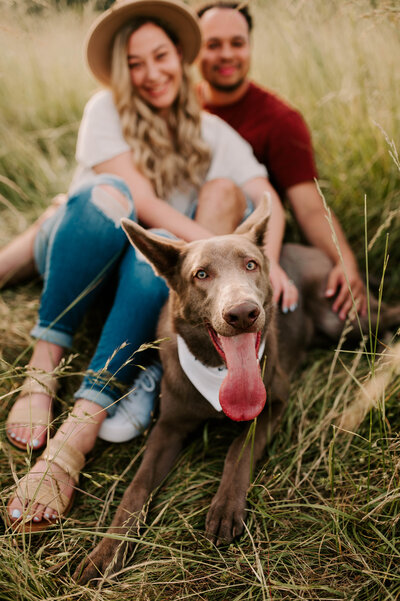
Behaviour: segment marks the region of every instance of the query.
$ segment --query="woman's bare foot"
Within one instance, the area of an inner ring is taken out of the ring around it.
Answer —
[[[48,428],[52,421],[52,409],[53,399],[49,394],[39,392],[21,396],[15,401],[13,408],[27,416],[23,420],[24,423],[12,423],[12,415],[6,429],[7,436],[11,442],[21,449],[30,447],[34,450],[38,450],[46,444]],[[39,415],[44,416],[46,423],[42,424],[37,424],[34,417]],[[31,425],[25,425],[25,419],[27,423],[31,420]]]
[[[6,430],[7,436],[11,443],[21,449],[25,449],[29,446],[37,450],[46,444],[47,436],[47,431],[52,419],[52,404],[57,386],[56,378],[53,374],[64,353],[63,347],[40,339],[35,346],[30,363],[27,368],[27,378],[23,385],[22,389],[11,410],[7,421]]]
[[[34,481],[39,490],[40,484],[46,481],[51,483],[54,489],[54,495],[65,495],[71,500],[75,484],[73,479],[54,463],[50,465],[44,460],[39,460],[32,468],[29,474],[30,480]],[[8,507],[9,515],[12,522],[18,521],[26,509],[27,515],[25,517],[26,522],[32,519],[35,524],[44,520],[52,522],[58,518],[58,514],[56,510],[49,506],[45,507],[39,503],[31,502],[31,499],[21,499],[16,495]]]
[[[32,520],[36,524],[43,521],[50,522],[56,520],[61,512],[56,509],[59,503],[58,498],[64,495],[70,500],[77,482],[77,478],[75,479],[57,464],[57,453],[51,462],[40,458],[29,473],[29,481],[34,481],[40,495],[40,485],[48,482],[54,491],[54,502],[50,505],[42,504],[26,497],[22,498],[16,493],[8,505],[7,511],[12,522],[17,522],[26,511],[29,515],[24,516],[26,521]],[[71,447],[78,453],[85,455],[93,448],[100,427],[107,414],[100,406],[91,401],[80,399],[75,404],[73,410],[67,419],[62,425],[54,437],[52,444],[58,442],[61,450],[63,445]]]

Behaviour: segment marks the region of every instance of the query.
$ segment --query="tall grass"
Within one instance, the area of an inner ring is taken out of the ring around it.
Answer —
[[[36,15],[27,15],[23,8],[17,6],[12,10],[2,10],[3,20],[0,30],[0,42],[1,46],[0,67],[2,92],[0,96],[0,128],[2,143],[0,154],[0,193],[19,208],[25,209],[34,204],[41,208],[46,205],[53,194],[67,189],[74,166],[74,151],[78,126],[84,104],[94,86],[87,71],[84,67],[82,45],[83,36],[93,16],[89,9],[79,12],[65,11],[61,13],[48,9]]]
[[[135,554],[116,583],[103,582],[100,589],[76,586],[70,576],[83,554],[92,547],[94,533],[101,535],[139,462],[145,438],[119,446],[98,442],[84,470],[74,508],[66,522],[45,534],[22,538],[3,528],[0,535],[0,599],[31,601],[56,599],[137,600],[316,600],[391,601],[400,598],[399,548],[400,450],[399,378],[394,373],[379,392],[376,406],[351,436],[336,427],[340,414],[351,405],[371,371],[363,349],[345,353],[340,343],[337,349],[310,351],[306,364],[293,383],[285,419],[263,462],[257,466],[249,493],[247,530],[241,540],[226,548],[214,549],[204,538],[204,521],[212,496],[216,492],[226,449],[238,426],[208,424],[186,449],[173,472],[154,498],[148,514],[148,527],[135,545]],[[378,234],[370,252],[369,265],[380,278],[388,234],[389,261],[383,299],[398,301],[400,248],[399,225],[400,172],[393,157],[400,130],[399,97],[400,16],[396,2],[299,0],[261,1],[252,5],[256,17],[254,77],[299,107],[311,127],[324,196],[341,220],[360,261],[364,262],[364,200],[366,196],[368,217],[366,227],[369,242]],[[74,143],[83,106],[96,85],[83,66],[81,46],[84,34],[93,16],[92,8],[55,11],[44,1],[42,13],[27,14],[18,3],[3,2],[0,30],[0,127],[2,143],[0,154],[0,242],[4,242],[42,211],[53,194],[67,189],[74,166]],[[20,383],[40,292],[40,283],[33,282],[3,292],[0,301],[1,414],[4,419],[13,399],[9,393]],[[101,318],[79,332],[75,345],[74,372],[66,365],[57,420],[68,410],[82,367],[87,363]],[[15,475],[24,474],[31,460],[9,446],[3,436],[1,443],[1,501],[5,504]]]

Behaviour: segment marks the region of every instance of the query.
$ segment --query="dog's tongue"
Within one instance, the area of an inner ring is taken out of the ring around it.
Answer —
[[[221,386],[219,396],[221,408],[228,417],[236,421],[245,421],[253,419],[258,416],[265,404],[266,398],[266,391],[262,379],[256,352],[256,334],[242,334],[230,337],[218,337],[225,355],[228,373]]]

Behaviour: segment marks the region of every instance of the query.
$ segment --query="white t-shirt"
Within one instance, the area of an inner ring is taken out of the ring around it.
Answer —
[[[118,113],[113,100],[111,90],[102,90],[94,95],[86,104],[78,135],[76,154],[78,166],[70,189],[75,189],[94,176],[92,166],[111,159],[131,149],[123,136]],[[233,129],[221,119],[206,112],[201,113],[201,131],[203,139],[208,145],[211,151],[211,163],[204,182],[219,178],[228,178],[240,186],[257,177],[267,177],[266,168],[257,161],[253,154],[251,146]],[[175,190],[165,200],[182,213],[188,213],[191,204],[196,198],[197,192],[194,188],[185,191]]]

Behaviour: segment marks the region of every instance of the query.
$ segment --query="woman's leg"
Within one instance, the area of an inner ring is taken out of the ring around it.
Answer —
[[[89,370],[79,390],[76,394],[77,400],[71,413],[55,435],[53,440],[59,443],[60,448],[69,445],[84,455],[92,450],[99,430],[108,412],[112,414],[115,410],[115,403],[121,395],[121,384],[128,386],[138,365],[141,361],[140,353],[135,357],[134,353],[142,343],[154,340],[158,314],[168,294],[167,286],[161,278],[156,277],[150,265],[143,260],[137,260],[134,248],[129,248],[120,265],[119,274],[120,278],[113,306],[108,317]],[[28,475],[29,479],[39,485],[44,473],[48,473],[45,481],[50,479],[57,491],[68,498],[72,496],[76,483],[57,463],[57,458],[49,468],[47,460],[39,459]],[[39,503],[31,503],[29,496],[16,494],[7,508],[11,521],[18,521],[26,509],[35,524],[45,520],[54,520],[59,516],[56,508]],[[113,382],[104,374],[114,374]],[[121,349],[114,354],[114,349]]]
[[[32,332],[35,337],[66,346],[70,345],[73,336],[85,313],[107,282],[107,278],[114,272],[120,258],[128,244],[125,234],[120,226],[120,218],[125,217],[134,217],[133,203],[128,189],[120,179],[105,175],[96,177],[94,182],[82,188],[69,199],[62,218],[48,239],[44,278],[44,285],[39,312],[39,319]]]
[[[107,319],[96,351],[87,374],[79,390],[76,394],[77,400],[71,414],[56,433],[54,440],[62,448],[68,445],[84,455],[92,449],[100,427],[108,412],[112,413],[116,410],[114,403],[121,395],[121,385],[128,387],[137,364],[141,363],[141,355],[134,357],[134,352],[142,343],[154,340],[158,314],[168,294],[167,286],[162,279],[157,277],[148,263],[137,258],[134,249],[129,247],[120,263],[118,274],[119,280],[113,305]],[[77,482],[58,464],[56,458],[49,468],[47,460],[39,460],[29,474],[28,478],[39,484],[43,475],[48,469],[48,477],[60,493],[70,498]],[[29,505],[29,514],[35,523],[55,519],[59,514],[54,506],[31,502],[29,496],[17,493],[7,507],[11,521],[18,521],[24,511]],[[114,376],[110,382],[110,374]]]
[[[39,319],[31,334],[40,339],[29,366],[47,373],[53,371],[62,356],[62,348],[70,346],[75,332],[88,308],[105,284],[127,245],[126,237],[119,225],[119,217],[133,217],[133,204],[128,190],[121,180],[107,176],[98,176],[95,184],[84,187],[69,199],[68,203],[55,218],[53,229],[42,237],[41,245],[45,250],[39,263],[45,282],[39,312]],[[47,435],[43,429],[33,429],[26,419],[13,421],[13,412],[7,424],[7,433],[11,440],[21,439],[39,448]],[[29,395],[23,391],[15,404],[14,416],[23,413],[26,404],[26,415],[33,415],[30,423],[34,423],[33,409],[48,409],[52,396],[32,390]],[[53,348],[53,360],[48,362],[49,348]]]
[[[142,352],[137,352],[141,345],[154,341],[156,337],[156,328],[160,311],[168,296],[168,288],[163,278],[157,277],[149,263],[137,253],[133,247],[129,246],[119,266],[118,283],[112,307],[103,328],[97,348],[81,386],[75,396],[94,401],[106,408],[108,415],[112,416],[116,410],[116,402],[122,397],[132,383],[139,367],[146,361]]]
[[[202,187],[199,194],[196,213],[194,219],[216,235],[220,235],[232,233],[236,227],[240,224],[246,211],[247,205],[246,197],[241,189],[231,181],[222,178],[209,181]]]
[[[35,239],[44,221],[53,216],[60,206],[66,203],[67,197],[63,194],[59,194],[53,199],[51,204],[37,220],[26,230],[19,235],[0,250],[0,288],[18,283],[28,278],[38,274],[34,258],[34,245]]]

